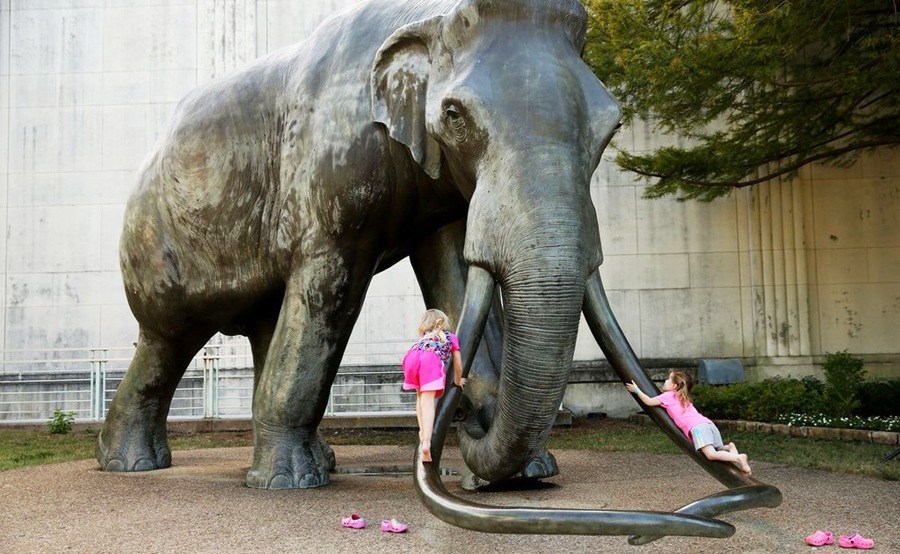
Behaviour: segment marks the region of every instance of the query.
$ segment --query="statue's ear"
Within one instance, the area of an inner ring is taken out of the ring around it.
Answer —
[[[436,179],[439,175],[441,158],[439,145],[428,133],[426,127],[426,99],[432,60],[431,45],[439,39],[441,16],[406,25],[399,29],[384,42],[376,54],[372,71],[372,111],[374,120],[386,126],[390,137],[407,146],[415,160],[429,176]]]

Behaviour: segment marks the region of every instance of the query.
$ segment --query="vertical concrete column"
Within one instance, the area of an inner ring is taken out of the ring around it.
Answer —
[[[10,29],[10,5],[9,0],[0,0],[0,227],[3,231],[0,241],[0,284],[0,350],[5,351],[6,347],[5,337],[7,312],[6,308],[7,258],[7,248],[8,234],[6,230],[8,218],[8,194],[10,127],[9,123],[10,85],[10,58],[11,54]]]
[[[742,274],[742,294],[752,330],[752,348],[745,348],[745,355],[760,357],[802,356],[811,354],[810,335],[809,276],[807,254],[808,235],[805,185],[802,181],[784,182],[776,180],[745,189],[739,202],[745,211],[742,228],[746,265]]]
[[[198,86],[247,63],[262,54],[258,49],[258,9],[265,9],[265,0],[198,0],[198,45],[197,50]]]

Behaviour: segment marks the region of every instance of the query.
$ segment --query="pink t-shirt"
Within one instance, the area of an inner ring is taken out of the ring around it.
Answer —
[[[682,407],[679,394],[675,391],[667,391],[654,398],[659,400],[662,406],[680,429],[684,432],[687,437],[691,440],[690,430],[697,425],[703,423],[712,423],[712,421],[699,413],[691,402],[686,407]]]

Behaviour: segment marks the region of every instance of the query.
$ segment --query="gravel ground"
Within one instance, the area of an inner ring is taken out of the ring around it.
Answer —
[[[875,552],[900,552],[900,483],[756,462],[753,471],[760,480],[780,487],[786,500],[779,508],[750,510],[721,516],[738,528],[734,537],[723,539],[667,537],[642,547],[631,547],[622,536],[549,536],[488,534],[456,528],[432,516],[418,501],[410,474],[396,469],[410,469],[413,448],[390,446],[335,446],[339,469],[326,488],[288,491],[262,491],[245,488],[243,481],[251,459],[251,448],[241,447],[174,452],[172,468],[152,472],[124,474],[100,472],[95,461],[73,462],[0,472],[0,553],[83,552],[87,553],[170,552],[210,553],[253,552],[396,553],[400,552],[531,553],[604,552],[784,553],[813,551],[802,538],[818,529],[847,534],[857,532],[876,541]],[[528,490],[472,493],[459,489],[457,476],[444,479],[451,493],[482,503],[502,505],[622,509],[671,510],[722,489],[720,485],[685,457],[677,455],[645,455],[575,451],[555,451],[562,474],[547,481],[548,485]],[[381,534],[380,520],[396,517],[411,526],[406,534]],[[367,530],[342,529],[340,517],[357,512],[370,521]],[[456,470],[462,465],[456,448],[445,449],[443,466]],[[388,470],[392,472],[373,475],[360,474],[361,469]],[[825,548],[840,551],[836,544]]]

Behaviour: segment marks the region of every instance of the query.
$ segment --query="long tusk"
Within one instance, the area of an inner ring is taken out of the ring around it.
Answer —
[[[782,494],[777,488],[744,475],[732,464],[712,462],[699,453],[662,408],[641,406],[654,422],[681,448],[687,453],[705,470],[720,482],[732,490],[701,499],[675,512],[707,516],[716,516],[727,512],[757,507],[776,507],[782,503]],[[610,307],[598,269],[588,278],[585,295],[583,311],[587,322],[598,344],[609,362],[623,382],[634,381],[644,391],[658,391],[641,365],[620,327]],[[634,545],[647,543],[660,537],[658,535],[632,536],[628,541]]]
[[[468,274],[463,306],[457,328],[457,335],[460,345],[463,369],[462,376],[467,377],[479,345],[491,307],[495,286],[493,278],[487,270],[476,266],[470,266]],[[451,423],[453,415],[459,402],[461,391],[458,387],[447,387],[445,395],[441,397],[436,413],[432,443],[432,457],[436,462],[440,460],[444,439]]]
[[[674,535],[724,538],[733,536],[735,527],[726,522],[695,515],[655,512],[546,508],[502,507],[471,502],[459,498],[449,493],[441,482],[437,460],[431,463],[422,463],[417,454],[414,466],[416,489],[421,501],[432,514],[450,524],[481,532],[525,534],[612,535],[639,533],[643,535]]]
[[[610,364],[623,382],[635,381],[643,391],[659,391],[644,370],[618,324],[607,299],[598,270],[589,277],[587,283],[583,311],[587,322],[597,342]],[[693,445],[668,416],[663,408],[655,407],[646,407],[641,405],[654,422],[680,447],[722,484],[731,488],[759,484],[741,473],[737,467],[732,464],[712,463],[694,449]]]

